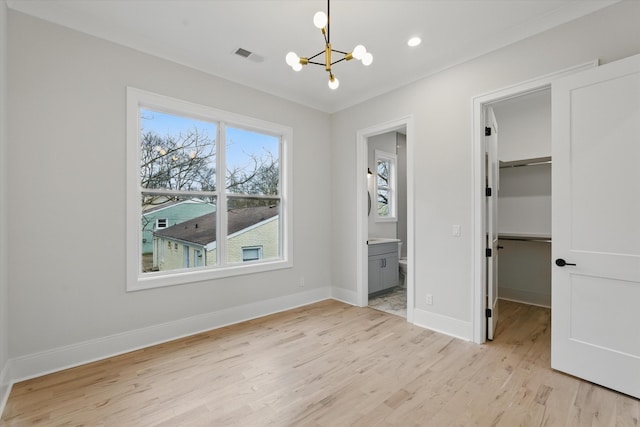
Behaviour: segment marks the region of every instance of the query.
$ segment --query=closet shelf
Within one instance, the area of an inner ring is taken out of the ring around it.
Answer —
[[[551,155],[546,157],[533,158],[508,161],[499,161],[499,167],[502,168],[520,167],[527,166],[532,166],[546,164],[551,164]]]

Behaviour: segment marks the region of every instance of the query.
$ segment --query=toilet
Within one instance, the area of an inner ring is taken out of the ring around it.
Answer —
[[[407,264],[407,259],[402,257],[399,261],[400,277],[401,282],[399,285],[402,287],[406,287]]]
[[[402,287],[406,287],[407,267],[407,261],[406,257],[402,257],[401,251],[402,243],[403,242],[398,242],[398,261],[399,265],[400,281],[399,286]]]

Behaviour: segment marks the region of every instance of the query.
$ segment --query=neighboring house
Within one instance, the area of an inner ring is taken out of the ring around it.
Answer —
[[[195,267],[215,264],[217,253],[216,230],[216,215],[207,214],[163,229],[157,230],[153,233],[153,267],[159,271]],[[279,218],[279,208],[270,206],[263,206],[237,209],[232,209],[228,213],[227,263],[238,263],[279,257],[279,240],[278,236]]]
[[[153,251],[153,232],[170,227],[203,215],[215,212],[215,205],[198,199],[191,199],[177,202],[172,201],[157,205],[151,206],[144,208],[141,220],[142,232],[142,254],[151,254]]]

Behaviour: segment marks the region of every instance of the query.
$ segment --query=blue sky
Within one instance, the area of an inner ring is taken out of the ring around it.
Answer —
[[[253,164],[248,156],[250,153],[260,157],[264,156],[267,151],[272,153],[274,158],[278,159],[279,138],[272,136],[244,130],[227,126],[226,131],[227,141],[233,142],[227,145],[227,164],[231,167],[236,166],[253,168]],[[141,109],[141,124],[143,131],[153,131],[162,136],[169,134],[174,135],[183,134],[196,127],[202,134],[203,130],[209,138],[215,139],[218,127],[215,123],[158,112],[145,109]]]

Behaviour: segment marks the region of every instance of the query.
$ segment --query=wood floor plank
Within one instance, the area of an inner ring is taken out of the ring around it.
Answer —
[[[410,325],[404,319],[372,309],[354,307],[335,301],[326,301],[203,333],[13,385],[0,426],[264,426],[606,426],[639,426],[640,401],[550,369],[550,310],[501,300],[501,318],[494,342],[478,345]]]

